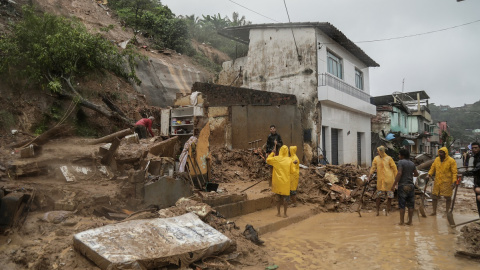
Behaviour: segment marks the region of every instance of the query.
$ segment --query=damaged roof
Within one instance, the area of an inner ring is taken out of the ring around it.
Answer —
[[[283,23],[261,24],[254,24],[242,26],[230,27],[225,28],[218,31],[219,34],[231,39],[248,45],[250,41],[249,36],[249,31],[252,29],[264,29],[289,28],[293,27],[298,28],[316,28],[320,30],[336,42],[342,46],[348,51],[368,66],[371,67],[377,67],[381,66],[372,59],[352,41],[347,38],[343,33],[330,23],[326,22],[300,22],[296,23]]]
[[[424,100],[430,98],[427,93],[423,90],[419,91],[416,91],[403,93],[399,92],[395,92],[391,94],[382,96],[371,97],[371,104],[376,105],[386,105],[394,102],[394,94],[399,99],[403,101],[404,102],[412,101],[416,101],[417,99],[417,94],[421,95],[420,96],[420,100]],[[406,99],[412,99],[410,100],[403,100],[402,96],[407,96],[408,98]]]

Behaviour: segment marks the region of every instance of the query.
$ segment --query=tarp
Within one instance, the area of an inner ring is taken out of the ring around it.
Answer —
[[[74,235],[74,246],[76,250],[91,260],[102,269],[114,270],[119,269],[152,269],[171,264],[181,265],[185,267],[191,263],[207,256],[224,251],[233,243],[230,239],[202,221],[194,213],[188,213],[181,216],[163,219],[133,220],[84,231]]]
[[[415,145],[415,142],[411,140],[406,139],[403,141],[403,145]]]

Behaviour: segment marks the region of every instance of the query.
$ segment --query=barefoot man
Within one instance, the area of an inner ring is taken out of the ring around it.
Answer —
[[[277,202],[277,209],[278,211],[277,216],[281,217],[280,210],[282,203],[284,207],[284,213],[283,217],[287,217],[287,206],[289,198],[290,192],[290,179],[291,163],[292,163],[291,159],[288,155],[288,147],[284,145],[280,149],[278,157],[277,155],[276,157],[274,152],[271,152],[267,159],[267,164],[273,166],[272,181],[272,191],[276,194]]]
[[[457,177],[457,166],[456,162],[453,158],[448,155],[448,149],[445,147],[443,147],[438,150],[438,156],[435,160],[430,169],[428,174],[431,178],[435,173],[435,177],[432,195],[433,195],[432,201],[433,211],[431,216],[435,216],[437,208],[438,200],[441,196],[445,197],[446,201],[446,212],[448,212],[450,208],[451,202],[451,198]]]
[[[412,225],[412,220],[415,202],[415,196],[414,187],[413,176],[417,177],[419,175],[413,162],[409,160],[411,154],[405,149],[401,149],[399,152],[399,161],[397,165],[398,171],[393,185],[391,191],[394,192],[396,186],[398,183],[398,200],[400,212],[400,221],[399,225],[404,225],[405,208],[408,207],[408,220],[406,225]]]
[[[377,190],[375,194],[376,203],[377,217],[379,215],[380,201],[381,197],[387,197],[387,205],[386,214],[387,216],[391,209],[391,201],[394,196],[394,192],[391,191],[397,172],[397,168],[392,158],[385,153],[386,148],[383,146],[377,148],[378,155],[373,160],[368,178],[369,180],[371,176],[376,170],[377,174]]]

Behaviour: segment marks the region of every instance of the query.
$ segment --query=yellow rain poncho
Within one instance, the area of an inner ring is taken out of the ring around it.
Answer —
[[[370,174],[373,174],[376,170],[377,174],[377,190],[382,191],[391,191],[397,172],[397,168],[395,163],[392,158],[385,153],[385,147],[381,146],[377,148],[379,154],[373,159],[372,166],[370,170]]]
[[[272,183],[272,191],[277,194],[281,195],[285,195],[290,196],[290,175],[291,159],[288,155],[288,147],[284,145],[280,149],[278,156],[274,156],[275,154],[274,152],[270,153],[266,160],[268,164],[273,166]]]
[[[453,158],[448,155],[448,150],[446,147],[442,147],[437,151],[444,151],[446,155],[443,163],[438,155],[436,158],[429,171],[429,176],[435,175],[434,185],[433,190],[433,195],[440,196],[444,196],[448,197],[452,196],[453,191],[452,184],[456,181],[457,177],[457,166],[456,162]]]
[[[291,146],[290,149],[291,166],[290,171],[290,190],[292,191],[296,191],[298,186],[299,176],[299,164],[300,166],[299,160],[296,154],[297,148],[296,146]],[[296,164],[293,162],[297,160]]]

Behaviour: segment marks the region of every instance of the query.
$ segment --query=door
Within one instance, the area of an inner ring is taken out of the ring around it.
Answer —
[[[362,160],[361,158],[362,154],[361,149],[362,149],[361,138],[361,133],[359,132],[357,132],[357,165],[361,166],[360,165],[362,164]]]
[[[169,136],[170,134],[169,130],[170,126],[170,109],[161,109],[161,118],[160,135],[163,136]]]
[[[331,164],[334,165],[338,165],[338,161],[339,141],[339,130],[337,129],[331,129],[331,153],[332,151]]]
[[[326,160],[326,127],[322,126],[322,148],[321,150],[324,157]]]

